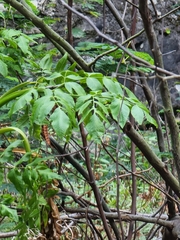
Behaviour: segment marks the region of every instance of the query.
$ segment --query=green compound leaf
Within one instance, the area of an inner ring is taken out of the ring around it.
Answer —
[[[103,83],[105,86],[107,90],[108,91],[112,93],[121,95],[121,96],[123,95],[123,91],[120,85],[117,81],[113,81],[112,78],[104,77],[103,79]]]
[[[81,38],[85,36],[85,32],[80,29],[81,28],[76,27],[72,29],[72,31],[73,37],[77,38]]]
[[[1,31],[1,33],[2,37],[7,39],[11,39],[15,36],[17,36],[21,35],[21,31],[12,29],[5,29]]]
[[[23,141],[21,140],[17,140],[13,142],[5,149],[5,150],[0,156],[0,163],[4,163],[6,162],[10,163],[13,159],[14,161],[14,153],[12,151],[13,149],[18,147],[19,145],[23,143]]]
[[[148,114],[150,113],[144,112],[146,118],[148,122],[152,124],[156,127],[158,127],[157,123],[154,118],[153,118]]]
[[[52,172],[52,170],[47,168],[48,169],[39,169],[37,170],[40,176],[41,180],[45,183],[50,182],[54,179],[62,179],[62,177],[56,173]]]
[[[92,91],[96,91],[104,89],[103,88],[103,87],[99,80],[95,78],[91,77],[88,77],[86,80],[87,85]]]
[[[64,55],[58,62],[55,69],[56,72],[60,72],[64,70],[67,63],[67,59],[68,55],[66,52]]]
[[[46,56],[42,58],[39,64],[41,68],[41,69],[46,70],[51,70],[52,64],[52,55],[51,54],[47,54]]]
[[[92,103],[92,100],[89,100],[87,101],[79,107],[78,111],[79,110],[78,114],[79,113],[80,114],[84,114],[85,111],[86,113],[88,109],[89,111],[89,107]]]
[[[130,111],[128,104],[126,101],[122,101],[121,99],[113,99],[115,100],[111,103],[110,108],[111,113],[114,119],[114,120],[118,121],[121,128],[123,128],[125,124],[129,117]]]
[[[76,102],[76,110],[79,110],[83,104],[86,104],[84,103],[92,97],[90,94],[88,94],[83,96],[78,97],[78,98]]]
[[[50,117],[51,122],[52,120],[52,125],[58,136],[62,139],[64,137],[65,137],[67,131],[70,125],[70,120],[67,114],[59,108],[56,108],[56,109]]]
[[[19,98],[13,105],[9,112],[10,116],[21,109],[27,104],[29,104],[32,99],[32,98],[37,99],[38,95],[37,91],[36,90],[32,88],[33,89],[29,89],[29,91],[21,96]]]
[[[74,100],[70,94],[66,93],[59,89],[55,89],[54,92],[54,96],[61,100],[62,101],[62,105],[70,105],[68,106],[73,108],[75,105],[75,104]]]
[[[32,110],[32,122],[34,122],[34,123],[42,125],[44,120],[45,120],[46,117],[50,112],[54,106],[55,104],[55,102],[51,100],[51,96],[44,96],[40,98],[35,102],[35,103]]]
[[[82,87],[81,86],[81,85],[75,82],[66,82],[65,85],[66,88],[69,93],[74,94],[74,91],[77,95],[81,96],[82,95],[86,95],[86,93]]]
[[[18,39],[18,45],[20,49],[21,49],[24,54],[30,53],[29,49],[28,51],[29,47],[29,41],[26,37],[22,36],[19,36]]]
[[[7,216],[12,219],[16,222],[18,222],[18,216],[17,211],[11,208],[10,208],[7,206],[3,204],[0,204],[0,215],[4,217],[8,217]]]
[[[89,134],[92,138],[96,140],[103,135],[104,131],[105,131],[105,127],[104,127],[103,123],[97,115],[97,114],[94,113],[90,118],[88,124],[87,123],[86,128]]]
[[[3,74],[3,77],[6,77],[8,74],[8,69],[6,64],[1,60],[0,61],[0,72],[2,76]]]
[[[18,170],[17,168],[14,168],[10,170],[8,174],[8,176],[9,180],[13,183],[18,192],[22,194],[23,195],[25,194],[26,190],[26,186],[23,181],[22,179],[22,175],[21,174]]]
[[[137,123],[141,125],[144,119],[144,112],[141,108],[136,105],[134,105],[131,110],[131,113],[134,118],[137,122]]]

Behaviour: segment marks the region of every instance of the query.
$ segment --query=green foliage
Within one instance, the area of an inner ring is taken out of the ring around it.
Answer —
[[[34,62],[34,70],[40,73],[35,82],[25,82],[17,85],[6,92],[0,98],[0,107],[9,104],[9,117],[22,112],[23,116],[16,121],[23,128],[22,122],[29,127],[29,133],[33,134],[36,138],[40,139],[41,130],[41,126],[45,124],[51,125],[56,135],[60,138],[68,142],[73,132],[77,131],[79,124],[83,123],[88,133],[87,138],[99,143],[113,120],[122,128],[128,120],[131,113],[140,125],[145,118],[156,124],[150,115],[148,110],[136,97],[131,91],[122,85],[114,78],[105,76],[101,73],[89,73],[82,70],[74,72],[72,65],[68,68],[66,53],[54,66],[53,61],[53,53],[48,53],[39,61]],[[9,221],[14,222],[16,227],[19,231],[17,239],[23,239],[29,228],[40,232],[42,224],[47,225],[48,221],[48,216],[51,210],[49,203],[49,199],[57,194],[58,190],[52,184],[55,179],[61,180],[66,178],[64,175],[61,176],[50,169],[46,163],[48,158],[41,158],[37,155],[34,156],[31,152],[28,140],[24,133],[16,128],[9,127],[0,129],[0,133],[4,134],[9,131],[17,131],[22,137],[23,141],[18,139],[12,142],[0,156],[0,181],[5,188],[3,171],[6,165],[7,160],[11,164],[8,170],[7,179],[13,186],[16,195],[12,198],[9,195],[1,201],[0,211],[2,216],[8,217]],[[104,166],[102,173],[105,179],[112,176],[114,170],[108,160],[104,157],[99,160],[99,166]],[[13,148],[25,146],[26,153],[17,161],[14,161]],[[115,206],[115,194],[112,190],[107,198],[111,206]],[[15,203],[15,209],[11,209],[10,202]],[[16,208],[21,210],[20,216],[18,216]]]
[[[31,0],[25,0],[25,2],[35,14],[38,14],[39,12],[35,5],[33,4]]]
[[[48,71],[48,67],[50,69],[49,63],[52,64],[52,59],[55,54],[57,57],[57,49],[51,49],[47,51],[47,45],[39,44],[34,40],[38,40],[44,36],[43,34],[36,34],[26,35],[19,30],[0,28],[0,51],[1,49],[0,58],[0,74],[8,79],[12,80],[12,86],[14,81],[18,82],[20,80],[25,77],[31,79],[35,71],[36,75],[41,73],[41,69]],[[4,82],[3,86],[4,88],[6,84]],[[1,86],[1,80],[0,81],[0,88]]]
[[[101,0],[82,0],[84,1],[80,0],[76,0],[74,1],[78,3],[82,5],[80,6],[87,11],[88,11],[88,13],[95,17],[99,17],[101,14],[95,10],[97,10],[97,4],[102,5],[103,3],[103,1]]]
[[[17,239],[24,239],[24,235],[28,232],[28,228],[33,229],[37,229],[40,231],[41,227],[42,211],[49,211],[49,198],[55,195],[58,191],[50,184],[56,179],[62,179],[59,175],[51,170],[45,163],[45,159],[37,157],[33,158],[30,149],[24,149],[28,150],[26,154],[20,158],[18,162],[14,162],[12,150],[22,144],[22,141],[18,140],[10,144],[6,149],[0,157],[0,175],[3,175],[4,169],[2,164],[6,164],[7,160],[12,165],[8,170],[7,179],[13,184],[14,188],[13,192],[17,192],[13,197],[10,193],[0,195],[1,204],[0,205],[0,213],[2,217],[7,217],[16,224],[16,229],[19,230],[18,234]],[[1,134],[8,131],[3,127],[0,131]],[[25,141],[27,141],[25,134],[20,131]],[[16,209],[10,208],[11,204],[16,205],[17,209]],[[18,208],[21,212],[21,217],[18,216],[17,210]],[[47,188],[47,184],[52,187]],[[10,126],[8,130],[11,130]],[[1,183],[1,185],[3,181],[3,177]],[[30,143],[26,143],[27,145]]]
[[[105,124],[109,123],[108,115],[111,115],[114,120],[119,122],[120,127],[123,128],[131,113],[140,125],[146,117],[149,122],[156,124],[149,114],[148,109],[126,88],[117,82],[117,80],[110,77],[106,77],[99,73],[87,73],[83,71],[76,72],[64,69],[66,65],[67,58],[66,54],[61,58],[54,68],[53,75],[51,74],[52,68],[52,57],[51,59],[48,53],[38,64],[44,73],[44,77],[40,77],[36,82],[34,86],[27,87],[28,83],[19,85],[20,90],[24,85],[25,89],[17,91],[18,86],[11,90],[0,98],[0,105],[7,103],[13,96],[17,97],[9,112],[11,115],[21,110],[29,109],[32,113],[29,119],[32,129],[34,128],[35,124],[40,126],[49,121],[58,136],[62,139],[65,138],[67,141],[71,135],[73,130],[77,128],[76,115],[77,114],[82,117],[79,123],[83,122],[87,129],[90,137],[97,140],[105,133]]]
[[[0,205],[0,213],[2,217],[8,217],[14,221],[17,222],[18,220],[18,216],[16,210],[11,209],[11,208],[6,205],[2,203]]]
[[[1,0],[0,2],[4,7],[3,11],[1,11],[0,16],[3,20],[3,22],[4,28],[8,28],[10,26],[11,28],[15,27],[14,28],[22,30],[29,30],[34,26],[31,21],[27,19],[17,11],[13,8],[12,8],[10,4],[6,4],[5,2]],[[39,12],[35,5],[33,4],[31,0],[22,0],[22,2],[26,7],[26,8],[36,14],[39,14]]]
[[[86,37],[85,36],[85,32],[81,30],[82,29],[75,27],[77,28],[73,28],[72,31],[73,37],[78,38]]]
[[[0,72],[5,78],[8,74],[10,70],[11,74],[14,73],[14,76],[16,76],[16,73],[23,74],[23,70],[22,66],[25,62],[25,58],[32,57],[32,54],[30,50],[29,44],[33,42],[33,43],[37,43],[34,41],[26,35],[17,30],[9,29],[1,29],[0,32],[0,51],[1,49],[0,58]]]
[[[151,69],[147,67],[136,67],[132,65],[129,61],[130,59],[128,55],[124,53],[121,49],[118,49],[111,45],[106,43],[83,42],[82,42],[80,42],[76,48],[76,49],[81,55],[95,58],[102,53],[102,57],[96,61],[94,69],[96,71],[100,71],[104,73],[105,74],[111,74],[112,72],[125,73],[128,71],[132,71],[147,72],[147,73],[151,72]],[[151,64],[155,64],[152,58],[148,53],[135,51],[128,49],[132,54],[144,60],[145,60]],[[121,59],[121,63],[118,69],[117,70],[118,64],[118,63]]]
[[[14,127],[3,127],[5,128],[0,128],[0,134],[3,134],[7,132],[15,131],[20,134],[23,140],[25,150],[28,152],[29,152],[31,151],[29,143],[27,138],[23,131],[21,129]],[[9,150],[8,147],[6,150],[10,151]]]
[[[46,50],[44,44],[36,45],[35,40],[41,38],[41,34],[27,36],[16,30],[1,29],[0,35],[0,46],[1,50],[0,59],[1,74],[7,77],[15,86],[9,89],[8,81],[3,83],[0,99],[0,108],[8,108],[8,115],[3,119],[10,120],[15,117],[14,127],[0,128],[0,134],[7,137],[8,146],[0,156],[0,191],[7,194],[1,194],[0,214],[15,224],[19,232],[17,239],[24,239],[29,229],[39,232],[44,224],[46,228],[51,213],[50,198],[55,198],[60,194],[60,200],[69,198],[58,193],[59,189],[55,187],[54,180],[64,181],[68,186],[69,178],[73,183],[73,191],[82,194],[86,191],[91,192],[90,186],[83,180],[81,175],[66,162],[61,175],[59,175],[60,169],[48,167],[50,161],[55,162],[54,153],[42,142],[41,133],[41,128],[44,124],[48,126],[55,137],[60,138],[62,143],[68,143],[75,132],[79,132],[79,124],[85,125],[88,140],[99,144],[107,136],[106,132],[114,121],[122,130],[131,113],[138,125],[142,123],[145,119],[156,126],[156,122],[150,115],[149,110],[136,97],[130,90],[122,85],[114,78],[105,76],[97,71],[103,69],[108,73],[116,70],[118,60],[123,57],[123,61],[118,72],[137,71],[150,72],[148,68],[135,67],[129,64],[129,59],[120,49],[113,51],[97,61],[95,68],[97,72],[89,73],[82,70],[75,71],[76,63],[69,67],[67,53],[54,64],[54,56],[57,60],[58,55],[55,49]],[[93,167],[93,171],[102,176],[97,184],[103,184],[108,178],[114,178],[116,171],[114,163],[105,151],[100,151],[99,157],[93,155],[91,159]],[[114,48],[108,44],[84,43],[77,49],[84,55],[95,57]],[[114,190],[117,182],[113,180],[111,185],[103,187],[103,193],[112,208],[116,205],[116,194]],[[130,185],[130,181],[122,181],[122,194],[127,200],[127,208],[131,203],[128,197]],[[122,148],[119,154],[124,165],[130,170],[129,154]],[[133,54],[153,63],[151,57],[145,53],[133,52]],[[17,72],[22,76],[26,75],[28,81],[18,84]],[[110,145],[114,143],[113,154],[117,143],[117,138],[112,139],[108,146],[112,150]],[[25,148],[25,153],[14,154],[14,149]],[[85,170],[85,161],[78,160]],[[41,143],[40,156],[38,148]],[[37,147],[35,138],[39,140]],[[78,139],[79,146],[83,143]],[[31,149],[37,150],[32,154]],[[92,14],[96,13],[92,7]],[[22,131],[24,128],[28,136]],[[130,144],[127,140],[127,149]],[[30,0],[25,1],[30,5]],[[119,206],[124,206],[122,201]],[[88,200],[94,201],[94,197]],[[3,172],[7,172],[6,177]],[[101,4],[101,1],[95,1]],[[141,155],[137,160],[141,159]]]
[[[0,95],[1,95],[6,92],[11,88],[18,84],[17,79],[15,78],[11,78],[11,80],[3,77],[1,75],[0,82]]]
[[[142,52],[130,50],[134,55],[148,62],[153,65],[154,64],[154,60],[153,59],[148,53],[144,52]]]

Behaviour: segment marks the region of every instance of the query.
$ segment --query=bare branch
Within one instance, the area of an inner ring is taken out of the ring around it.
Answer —
[[[97,186],[95,180],[91,164],[90,154],[88,149],[88,145],[87,141],[86,134],[83,123],[81,123],[79,127],[80,127],[81,136],[83,144],[84,152],[85,159],[86,163],[86,165],[88,172],[89,176],[89,180],[91,184],[92,189],[94,193],[95,198],[97,203],[97,207],[98,207],[101,218],[104,226],[104,230],[105,230],[109,240],[113,239],[113,238],[110,231],[109,226],[108,226],[106,218],[104,214],[103,207],[101,203],[101,197]],[[121,239],[120,235],[119,234],[118,239]]]
[[[136,56],[121,44],[117,41],[109,37],[101,32],[90,19],[74,9],[69,6],[62,0],[60,0],[63,5],[68,9],[69,9],[74,13],[81,17],[81,18],[86,20],[92,27],[96,32],[97,34],[108,41],[117,46],[121,49],[134,60],[137,61],[136,64],[140,63],[146,65],[144,66],[148,67],[156,72],[164,73],[165,74],[170,75],[174,75],[174,73],[168,71],[163,68],[156,66],[152,65],[148,62],[144,60],[143,59]],[[90,62],[89,66],[93,65]],[[4,0],[7,1],[11,1],[9,0]],[[134,38],[133,36],[132,40]],[[128,41],[129,43],[129,40]]]
[[[136,131],[130,123],[131,122],[127,122],[124,128],[124,131],[128,137],[132,140],[141,151],[149,162],[156,170],[164,180],[164,181],[168,183],[168,184],[177,195],[179,198],[180,196],[180,191],[179,184],[175,177],[166,169],[165,163],[162,162],[152,150],[141,135]]]
[[[163,226],[167,227],[171,229],[173,228],[173,224],[169,221],[170,222],[166,221],[167,217],[168,216],[162,216],[157,215],[156,217],[151,217],[151,215],[141,214],[125,214],[121,213],[121,217],[122,221],[130,222],[131,221],[140,221],[148,223],[156,223],[162,226]],[[72,215],[68,214],[69,215],[62,215],[61,218],[64,219],[72,218],[77,219],[85,217],[85,215],[82,215],[87,213],[93,215],[92,217],[93,217],[96,219],[98,219],[99,213],[97,210],[94,210],[86,208],[81,208],[75,209],[69,208],[65,208],[66,211],[72,213],[77,213]],[[117,212],[113,212],[109,213],[105,212],[105,215],[107,219],[111,219],[109,218],[115,219],[119,219],[118,214]]]
[[[77,169],[77,170],[88,182],[91,186],[93,184],[90,180],[89,176],[88,174],[80,164],[74,159],[69,155],[68,155],[65,157],[67,161],[69,161],[70,164]],[[62,154],[66,154],[66,152],[64,150],[57,142],[53,137],[50,137],[51,145],[56,149],[58,153]],[[110,210],[108,206],[104,200],[98,188],[98,190],[101,201],[102,206],[104,211],[108,212],[109,211],[110,213]],[[117,239],[120,239],[119,234],[119,232],[116,226],[116,225],[112,219],[110,219],[109,222],[117,237]]]
[[[179,128],[175,118],[173,110],[170,96],[169,87],[167,81],[164,79],[163,80],[159,78],[160,86],[160,91],[163,104],[164,110],[167,120],[171,135],[172,150],[174,161],[176,168],[178,176],[179,184],[180,182],[180,147],[179,132]],[[151,19],[151,15],[148,6],[147,0],[140,0],[139,3],[139,9],[144,25],[147,36],[152,53],[154,57],[155,63],[155,65],[159,67],[164,68],[163,63],[162,55],[153,26]],[[160,75],[164,78],[166,76],[163,74],[158,74]],[[166,182],[165,178],[164,179]]]
[[[9,232],[0,232],[0,238],[8,238],[12,237],[17,236],[18,232],[16,231],[13,231]]]
[[[129,32],[128,28],[123,20],[120,15],[118,11],[115,7],[113,3],[112,4],[111,0],[105,0],[105,2],[109,9],[113,14],[113,16],[114,16],[116,20],[119,24],[121,27],[124,34],[127,39],[129,35]]]

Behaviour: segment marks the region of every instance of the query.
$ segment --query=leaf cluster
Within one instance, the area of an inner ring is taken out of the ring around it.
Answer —
[[[103,1],[101,0],[87,0],[89,1],[85,0],[86,1],[82,0],[84,1],[80,0],[75,0],[75,2],[81,4],[81,7],[85,10],[90,14],[95,17],[99,17],[101,15],[97,10],[96,12],[97,6],[97,4],[102,5],[103,3]]]
[[[52,185],[52,182],[56,179],[60,180],[61,176],[51,170],[46,163],[47,159],[37,155],[33,155],[30,151],[25,153],[16,163],[14,160],[14,155],[12,151],[14,148],[19,146],[22,142],[21,140],[17,140],[10,144],[6,149],[0,156],[0,181],[1,189],[5,194],[0,194],[0,213],[2,217],[6,217],[16,224],[16,229],[19,230],[17,238],[20,239],[24,239],[24,235],[28,232],[28,228],[40,230],[42,223],[47,225],[48,219],[48,214],[50,210],[49,203],[49,199],[55,195],[58,191],[55,186]],[[7,184],[3,184],[4,180],[4,169],[7,169],[7,179],[11,182]],[[7,159],[10,167],[8,168],[6,164]],[[19,217],[18,211],[22,212]],[[9,191],[11,187],[11,192]]]
[[[132,65],[130,57],[126,54],[120,49],[118,49],[111,45],[107,43],[84,42],[80,42],[76,48],[77,51],[83,56],[88,56],[92,58],[97,58],[95,57],[101,56],[96,62],[94,68],[95,71],[100,71],[107,75],[113,72],[123,73],[139,71],[139,72],[143,72],[148,73],[152,70],[147,67],[140,67]],[[128,49],[132,54],[144,60],[145,60],[151,64],[155,64],[153,59],[148,53],[144,52],[135,51],[131,49]],[[119,67],[118,66],[119,61],[121,63]]]
[[[36,136],[40,137],[40,129],[43,124],[50,123],[56,133],[61,139],[65,138],[67,140],[69,139],[72,133],[81,123],[85,124],[89,136],[96,140],[101,138],[110,122],[112,119],[119,123],[119,125],[122,129],[128,120],[131,113],[134,118],[140,125],[145,118],[151,123],[156,124],[152,117],[150,115],[148,110],[129,89],[121,85],[115,78],[104,76],[100,73],[89,73],[81,70],[76,72],[74,70],[74,66],[70,66],[67,70],[67,53],[58,61],[54,69],[52,63],[52,59],[47,55],[38,63],[45,74],[37,78],[36,82],[20,84],[3,95],[0,99],[0,105],[3,105],[14,98],[14,102],[9,112],[10,116],[11,116],[23,109],[26,114],[22,116],[29,119],[31,130]],[[79,120],[77,122],[77,116],[79,116]],[[54,70],[52,75],[52,67]]]
[[[35,43],[31,37],[29,37],[21,32],[22,31],[11,29],[1,29],[0,32],[0,72],[4,77],[8,76],[8,73],[11,72],[11,76],[15,76],[18,71],[19,74],[23,74],[23,67],[22,67],[25,62],[25,58],[29,57],[28,56],[32,57],[32,54],[30,50],[30,43]]]

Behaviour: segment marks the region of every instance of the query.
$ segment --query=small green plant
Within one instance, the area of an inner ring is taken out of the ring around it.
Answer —
[[[0,134],[4,134],[7,132],[15,131],[19,133],[23,140],[17,140],[10,144],[6,149],[0,156],[0,185],[4,184],[4,169],[9,172],[7,173],[8,182],[13,184],[14,188],[13,192],[17,193],[13,195],[8,192],[0,197],[1,201],[0,206],[0,213],[2,217],[8,217],[9,221],[13,221],[18,231],[17,239],[27,239],[25,236],[29,229],[34,229],[39,231],[42,229],[42,225],[47,226],[48,222],[47,215],[52,211],[49,201],[58,191],[52,184],[55,179],[60,179],[60,176],[52,171],[45,163],[46,159],[39,157],[38,154],[33,154],[31,151],[29,142],[25,134],[20,129],[13,127],[0,128]],[[26,153],[16,162],[14,162],[14,158],[13,149],[23,145]],[[5,186],[4,190],[1,186],[1,191],[7,190],[6,185]],[[19,210],[21,214],[19,215]]]

